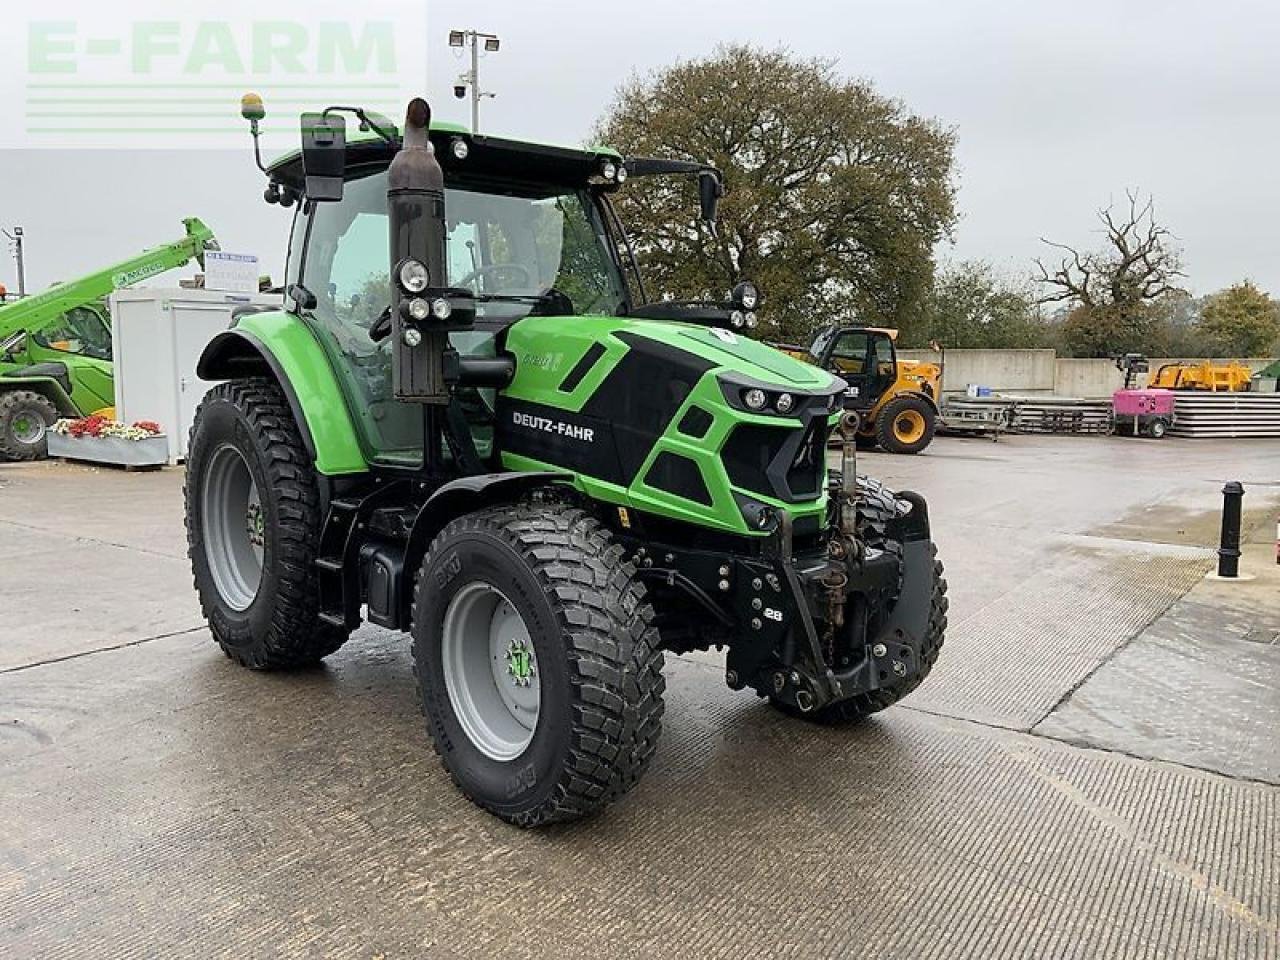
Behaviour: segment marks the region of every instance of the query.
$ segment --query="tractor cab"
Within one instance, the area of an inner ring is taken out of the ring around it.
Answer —
[[[812,339],[808,351],[813,363],[835,373],[846,382],[845,409],[869,411],[896,382],[898,363],[894,343],[898,331],[881,328],[844,328],[829,326],[819,330]]]
[[[912,454],[925,449],[932,440],[939,412],[937,403],[941,388],[942,364],[898,360],[895,347],[898,330],[873,327],[843,327],[831,325],[818,330],[803,357],[810,362],[839,376],[847,385],[844,396],[844,409],[857,413],[861,419],[859,438],[868,446],[878,444],[889,452]]]

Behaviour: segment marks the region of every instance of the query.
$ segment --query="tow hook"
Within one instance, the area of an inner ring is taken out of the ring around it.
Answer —
[[[806,713],[812,711],[818,702],[814,692],[810,689],[811,679],[796,670],[791,670],[789,674],[780,670],[774,672],[772,676],[772,686],[775,695],[781,695],[789,685],[794,688],[794,700],[797,707],[801,712]]]

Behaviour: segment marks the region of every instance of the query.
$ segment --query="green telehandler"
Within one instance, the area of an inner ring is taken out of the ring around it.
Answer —
[[[631,788],[652,759],[663,716],[663,654],[727,647],[725,682],[767,698],[785,713],[832,725],[856,720],[896,703],[926,678],[943,642],[948,600],[923,498],[856,475],[856,414],[842,411],[843,380],[748,338],[761,292],[741,282],[724,301],[650,301],[610,197],[636,176],[684,177],[696,181],[702,219],[713,222],[722,188],[719,171],[692,161],[623,157],[607,148],[569,149],[479,135],[431,120],[425,100],[413,100],[403,127],[351,106],[302,115],[302,150],[267,167],[266,199],[295,207],[284,310],[245,311],[205,347],[197,372],[219,383],[206,395],[193,426],[185,485],[186,521],[195,585],[214,639],[232,661],[260,671],[313,664],[338,650],[362,620],[410,634],[415,672],[430,735],[449,775],[474,803],[511,823],[530,826],[589,815]],[[841,430],[841,469],[829,471],[824,448],[831,429]],[[241,104],[256,139],[263,103],[250,95]],[[347,112],[371,135],[346,137]]]
[[[0,458],[31,460],[46,456],[46,432],[58,417],[81,417],[114,404],[111,322],[104,299],[113,291],[181,266],[196,258],[203,268],[205,250],[219,249],[212,233],[198,218],[184,218],[185,236],[177,241],[156,247],[78,279],[54,285],[39,293],[0,307]]]

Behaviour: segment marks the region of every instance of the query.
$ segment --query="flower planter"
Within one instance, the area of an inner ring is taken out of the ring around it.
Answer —
[[[136,468],[159,467],[168,463],[168,440],[163,434],[136,440],[115,437],[69,436],[50,431],[47,436],[48,455],[81,461],[110,464]]]

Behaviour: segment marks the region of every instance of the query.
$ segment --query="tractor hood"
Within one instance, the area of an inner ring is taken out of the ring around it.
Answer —
[[[633,321],[630,327],[632,332],[695,354],[715,364],[762,382],[797,391],[826,392],[836,387],[836,378],[831,374],[757,341],[728,330],[691,324],[655,321]]]

